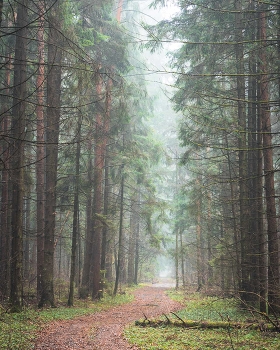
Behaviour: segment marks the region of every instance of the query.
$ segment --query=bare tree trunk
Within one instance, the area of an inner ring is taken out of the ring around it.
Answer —
[[[113,83],[111,78],[109,76],[106,86],[105,114],[104,123],[104,131],[102,149],[102,153],[104,153],[104,173],[105,177],[104,182],[104,203],[103,214],[107,220],[109,212],[109,149],[108,140],[110,129],[110,118],[112,103],[112,89]],[[104,279],[107,273],[106,268],[107,241],[109,239],[107,238],[108,232],[108,225],[103,225],[102,232],[102,238],[101,261],[101,270],[104,271]],[[101,287],[103,293],[104,282]]]
[[[108,249],[108,234],[109,230],[107,224],[105,224],[102,229],[102,233],[101,254],[101,267],[102,275],[103,275],[101,288],[102,290],[102,296],[103,294],[105,280],[107,277],[107,270],[106,261]],[[105,160],[104,183],[104,205],[103,214],[106,220],[108,218],[109,210],[109,173],[108,154],[108,150],[106,150]]]
[[[180,233],[180,248],[181,266],[182,282],[183,287],[185,288],[185,269],[184,265],[185,263],[184,258],[184,254],[183,237],[183,231],[181,228]]]
[[[137,218],[137,197],[135,192],[132,196],[131,201],[130,225],[129,239],[128,246],[128,267],[127,271],[128,275],[128,284],[133,284],[134,282],[135,268],[135,248],[136,240]]]
[[[198,198],[197,197],[196,204],[197,211],[196,220],[197,218],[196,225],[196,233],[197,259],[196,264],[197,262],[197,286],[198,284],[197,290],[199,291],[203,285],[203,276],[202,255],[202,247],[201,226],[201,203],[200,192],[198,189],[197,194]],[[196,182],[198,188],[199,188],[200,184],[200,180],[198,178]]]
[[[11,169],[12,191],[12,203],[11,226],[12,237],[11,248],[11,288],[10,301],[12,311],[21,311],[22,307],[22,301],[23,257],[23,211],[24,189],[24,155],[25,133],[26,93],[26,59],[27,37],[27,20],[28,16],[27,9],[27,1],[24,0],[18,3],[17,24],[16,40],[14,66],[14,89],[13,100],[11,132],[13,140],[11,150],[11,156],[12,164]]]
[[[248,294],[250,290],[249,281],[248,244],[248,195],[246,178],[247,180],[247,164],[246,123],[245,90],[244,61],[243,35],[242,6],[242,0],[235,0],[235,7],[236,11],[235,18],[235,39],[237,43],[235,47],[237,79],[236,77],[237,87],[238,109],[238,121],[239,133],[238,137],[239,169],[239,187],[240,223],[241,245],[241,284],[242,292],[241,297],[245,300],[250,300],[250,293]]]
[[[96,114],[95,125],[95,134],[94,157],[94,177],[93,182],[94,186],[93,205],[93,214],[92,237],[93,246],[92,247],[91,272],[90,272],[92,284],[92,298],[96,299],[100,298],[101,284],[101,251],[102,227],[102,222],[98,216],[103,214],[103,173],[105,157],[103,148],[104,126],[104,122],[101,111],[99,109]],[[100,67],[98,67],[96,78],[97,78],[96,85],[97,97],[100,102],[102,99],[102,80],[99,71]]]
[[[179,233],[177,228],[176,227],[175,236],[175,288],[178,289],[179,287]]]
[[[268,239],[268,300],[272,308],[280,310],[279,283],[279,253],[277,227],[277,219],[275,197],[274,175],[273,156],[273,151],[271,127],[268,84],[269,78],[267,73],[266,42],[266,13],[263,5],[260,5],[259,22],[259,33],[261,42],[261,46],[259,56],[260,61],[259,64],[260,76],[259,80],[260,100],[260,112],[262,121],[263,143],[264,169],[265,188],[266,198],[267,233]]]
[[[39,15],[39,27],[37,36],[38,42],[38,52],[39,62],[37,80],[36,84],[37,92],[37,105],[36,109],[37,119],[37,138],[36,169],[36,187],[37,201],[36,205],[37,219],[37,294],[40,298],[42,291],[42,279],[44,259],[44,226],[45,182],[44,178],[45,172],[45,141],[44,137],[45,133],[44,116],[44,78],[45,80],[44,58],[44,1],[40,0],[38,5]]]
[[[1,217],[0,250],[0,273],[1,277],[0,286],[1,293],[5,296],[8,295],[10,283],[9,284],[10,276],[10,209],[9,207],[10,189],[11,184],[9,175],[10,169],[10,155],[9,140],[11,124],[11,117],[9,111],[9,104],[8,97],[3,97],[2,116],[2,122],[1,129],[3,134],[2,157],[2,162],[3,166],[2,173],[1,200],[1,208],[0,213]],[[5,65],[6,69],[5,74],[5,80],[4,85],[7,89],[6,94],[8,96],[10,92],[11,74],[11,54],[7,52],[7,57]]]
[[[234,198],[235,198],[234,181],[233,183],[232,176],[233,172],[231,159],[230,159],[228,138],[226,132],[225,134],[225,138],[227,153],[227,158],[228,168],[230,183],[231,205],[232,216],[233,224],[233,236],[234,244],[235,260],[234,279],[234,285],[238,284],[238,290],[241,290],[241,267],[240,256],[241,252],[240,239],[240,235],[238,230],[236,210],[236,206]]]
[[[250,274],[250,281],[251,301],[257,303],[259,298],[259,289],[260,285],[259,280],[259,249],[258,216],[258,203],[257,199],[258,179],[258,155],[257,132],[257,105],[256,101],[257,97],[256,61],[256,56],[255,51],[249,53],[249,72],[250,74],[248,80],[248,182],[247,180],[248,188],[249,217],[248,228],[248,234],[250,238],[251,246],[249,258]],[[257,21],[254,2],[249,3],[249,11],[253,11],[248,16],[248,21],[250,21],[250,39],[254,42],[256,38]]]
[[[260,312],[267,312],[267,247],[266,249],[267,236],[264,230],[263,209],[263,163],[262,140],[262,120],[260,112],[260,107],[258,107],[258,116],[257,120],[258,126],[257,125],[258,131],[257,140],[258,154],[257,167],[258,165],[257,188],[256,194],[257,196],[257,209],[258,213],[257,220],[259,239],[258,237],[259,247],[259,282],[260,304]]]
[[[209,191],[207,198],[208,196],[208,209],[207,220],[208,224],[207,231],[207,284],[208,286],[212,284],[213,276],[213,268],[210,263],[213,257],[212,254],[212,247],[213,245],[211,241],[212,223],[211,209],[212,205],[212,199],[211,194]]]
[[[80,292],[80,297],[85,298],[89,295],[90,285],[89,283],[90,279],[90,265],[91,261],[92,241],[91,233],[92,227],[92,182],[93,184],[92,175],[93,171],[92,156],[92,144],[91,133],[89,133],[88,138],[88,145],[87,149],[88,155],[88,168],[87,172],[88,182],[88,187],[86,205],[86,231],[85,235],[86,237],[85,241],[84,256],[83,268],[82,279],[82,284]]]
[[[119,230],[118,249],[118,255],[116,273],[116,278],[115,283],[114,290],[113,294],[116,295],[117,294],[120,277],[121,271],[121,264],[123,256],[123,210],[124,190],[124,174],[121,174],[121,182],[120,201],[120,215]],[[123,170],[123,165],[122,168]]]
[[[29,282],[30,272],[30,241],[31,221],[31,183],[27,184],[26,185],[26,197],[24,201],[25,202],[24,207],[25,207],[24,224],[24,230],[25,234],[24,243],[24,271],[23,275],[25,282]]]
[[[48,303],[51,307],[55,306],[54,297],[54,260],[55,238],[56,204],[56,191],[57,175],[59,131],[60,113],[61,77],[61,63],[62,57],[61,42],[59,32],[60,25],[59,12],[59,7],[58,3],[50,10],[49,23],[48,50],[47,94],[47,103],[46,145],[46,194],[45,217],[44,257],[44,265],[42,279],[42,292],[39,304],[40,307]]]
[[[68,306],[73,306],[74,302],[74,289],[76,270],[76,266],[77,244],[79,228],[79,187],[80,165],[81,143],[80,145],[81,137],[81,133],[82,117],[83,116],[79,115],[79,119],[77,129],[76,159],[75,172],[74,196],[73,220],[72,242],[71,255],[71,260],[70,283],[70,288],[68,302]]]
[[[0,0],[0,28],[2,24],[3,9],[3,0]]]
[[[134,266],[135,270],[134,275],[134,284],[138,285],[139,266],[139,257],[140,239],[140,217],[139,213],[140,207],[140,189],[138,189],[137,202],[137,212],[138,214],[136,227],[135,238],[135,262]]]

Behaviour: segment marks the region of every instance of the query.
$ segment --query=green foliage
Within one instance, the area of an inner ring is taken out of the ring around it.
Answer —
[[[28,309],[21,313],[13,314],[9,314],[3,310],[0,316],[0,349],[22,350],[22,349],[26,350],[33,349],[33,343],[36,337],[36,333],[46,325],[46,324],[55,320],[68,320],[78,316],[87,315],[105,310],[115,306],[130,302],[133,298],[132,294],[128,293],[123,294],[112,297],[105,293],[104,297],[101,301],[95,302],[88,300],[84,301],[80,300],[75,300],[75,307],[69,308],[65,306],[61,306],[57,308],[53,308],[40,310]]]
[[[166,327],[158,328],[141,328],[131,327],[126,330],[125,334],[130,343],[137,345],[139,349],[152,350],[187,350],[202,350],[207,349],[211,350],[215,349],[228,350],[232,349],[247,350],[255,349],[260,350],[275,350],[279,349],[279,336],[274,334],[271,336],[267,336],[257,331],[236,330],[230,334],[226,329],[210,330],[205,330],[189,329],[185,330],[181,328]]]
[[[186,300],[187,307],[177,313],[183,319],[201,320],[222,321],[220,320],[242,321],[251,316],[251,315],[241,309],[239,309],[239,305],[237,300],[233,298],[229,299],[228,298],[210,297],[202,297],[199,293],[195,293],[188,296]],[[176,300],[181,301],[185,299],[181,292],[172,291],[168,294]]]
[[[156,328],[149,327],[145,328],[133,326],[128,327],[125,331],[125,338],[132,344],[137,345],[140,349],[151,350],[161,349],[176,350],[186,349],[190,350],[219,349],[239,349],[248,350],[252,349],[265,350],[274,350],[279,349],[280,335],[275,333],[263,333],[254,330],[240,329],[232,329],[229,322],[229,327],[225,329],[203,329],[189,328],[187,329],[166,325]],[[246,317],[250,316],[238,307],[238,302],[234,299],[226,299],[214,297],[203,297],[198,294],[185,295],[180,291],[172,291],[168,294],[177,301],[183,302],[186,306],[182,311],[175,313],[180,317],[184,319],[201,320],[233,320],[245,320]],[[176,316],[168,315],[168,319],[175,320]]]

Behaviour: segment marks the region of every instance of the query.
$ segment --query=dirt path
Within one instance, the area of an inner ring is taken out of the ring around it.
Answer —
[[[69,321],[54,322],[40,333],[35,346],[35,350],[44,350],[48,349],[55,350],[66,350],[71,349],[84,350],[113,350],[138,349],[128,344],[122,336],[123,329],[127,324],[132,323],[136,320],[144,317],[143,314],[150,318],[172,311],[175,311],[181,308],[180,304],[169,299],[163,292],[167,289],[163,287],[145,287],[135,291],[135,300],[131,303],[112,308],[112,309],[88,316],[79,317]]]

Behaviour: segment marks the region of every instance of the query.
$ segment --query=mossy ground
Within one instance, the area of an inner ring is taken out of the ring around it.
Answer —
[[[228,320],[229,322],[229,327],[224,329],[189,329],[165,325],[157,328],[132,326],[126,328],[125,332],[125,336],[130,343],[136,345],[141,349],[150,350],[185,350],[226,349],[235,350],[239,349],[246,350],[252,349],[263,350],[280,350],[280,334],[271,332],[262,332],[254,330],[244,329],[237,329],[230,327],[231,322],[243,321],[253,316],[240,308],[238,302],[232,298],[203,297],[202,295],[194,293],[187,296],[180,292],[173,291],[169,293],[171,297],[184,303],[185,307],[181,311],[176,313],[180,318],[187,320],[206,321],[217,321]],[[178,321],[174,315],[168,315],[169,319]]]

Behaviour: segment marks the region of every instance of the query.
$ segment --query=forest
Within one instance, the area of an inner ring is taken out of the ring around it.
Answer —
[[[280,70],[280,0],[255,1],[249,0],[76,0],[0,0],[0,7],[0,126],[1,130],[0,145],[0,305],[8,305],[9,312],[21,312],[28,304],[55,307],[62,294],[67,295],[67,306],[73,306],[76,299],[100,300],[107,291],[116,296],[124,286],[157,280],[167,270],[174,279],[176,288],[194,286],[197,291],[208,290],[235,296],[263,313],[280,314],[280,211],[279,140]]]

